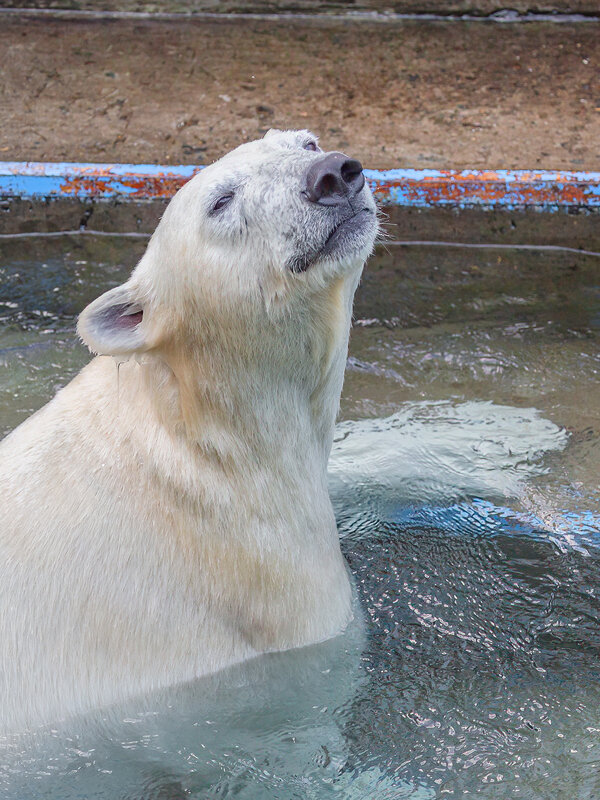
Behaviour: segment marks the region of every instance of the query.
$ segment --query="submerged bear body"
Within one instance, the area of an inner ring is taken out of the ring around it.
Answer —
[[[0,656],[1,728],[14,729],[45,722],[204,674],[256,655],[322,640],[343,630],[351,615],[351,592],[327,489],[326,470],[343,378],[354,291],[377,230],[374,204],[358,163],[340,154],[323,154],[308,132],[273,132],[264,139],[240,147],[189,182],[172,201],[130,281],[98,298],[80,315],[79,334],[97,356],[58,396],[0,443],[0,497],[4,511],[0,532]]]

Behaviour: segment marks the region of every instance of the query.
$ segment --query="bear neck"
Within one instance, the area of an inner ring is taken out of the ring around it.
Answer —
[[[166,367],[171,376],[171,392],[166,403],[164,397],[164,379],[150,372],[147,386],[165,426],[178,428],[194,445],[227,459],[259,459],[275,464],[292,452],[299,463],[307,460],[313,469],[318,465],[325,471],[333,438],[334,425],[338,411],[347,354],[353,296],[358,276],[338,278],[324,291],[305,296],[294,312],[245,320],[243,326],[215,324],[212,328],[205,323],[199,334],[189,336],[184,347],[179,341],[164,349],[156,369],[158,373]]]

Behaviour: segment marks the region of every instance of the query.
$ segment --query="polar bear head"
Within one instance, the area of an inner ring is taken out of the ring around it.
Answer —
[[[338,152],[324,153],[310,131],[271,131],[262,139],[242,145],[196,175],[174,196],[153,236],[145,254],[127,283],[104,294],[86,308],[79,318],[78,333],[91,350],[99,354],[128,355],[156,350],[177,332],[191,338],[213,325],[251,325],[262,318],[292,316],[335,282],[347,280],[354,288],[364,263],[372,248],[378,228],[374,201],[363,175],[360,163]]]

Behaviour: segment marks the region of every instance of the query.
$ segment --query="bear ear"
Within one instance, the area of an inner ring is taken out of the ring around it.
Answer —
[[[128,355],[148,349],[144,327],[144,307],[134,288],[127,283],[107,292],[88,305],[80,315],[77,326],[78,335],[91,351],[100,355]]]

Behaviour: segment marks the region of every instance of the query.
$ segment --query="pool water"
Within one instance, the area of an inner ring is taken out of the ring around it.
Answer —
[[[94,798],[144,800],[191,798],[425,800],[432,798],[596,798],[600,796],[600,493],[598,482],[600,335],[600,263],[598,258],[570,253],[389,246],[372,258],[359,291],[340,418],[330,464],[331,490],[345,553],[356,585],[356,620],[341,637],[302,650],[266,656],[212,676],[24,736],[4,738],[0,763],[0,796],[8,798]],[[77,236],[0,242],[0,436],[9,431],[51,397],[89,358],[74,336],[75,314],[99,293],[125,279],[143,251],[146,242],[116,237]]]

